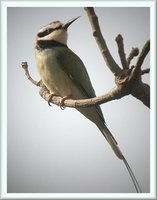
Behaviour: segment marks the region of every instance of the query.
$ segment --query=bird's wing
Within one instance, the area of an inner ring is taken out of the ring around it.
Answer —
[[[76,83],[78,88],[79,86],[80,88],[83,92],[86,98],[91,98],[96,96],[94,89],[92,85],[87,71],[81,59],[72,51],[68,48],[60,48],[58,55],[58,61],[62,67],[63,70],[69,77],[70,78],[75,81],[75,85]],[[98,112],[104,122],[105,122],[100,106],[96,106]]]

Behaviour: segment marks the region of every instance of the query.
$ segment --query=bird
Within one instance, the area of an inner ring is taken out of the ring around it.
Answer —
[[[82,60],[67,46],[68,34],[68,29],[72,23],[80,17],[76,17],[63,24],[61,21],[54,21],[40,28],[36,35],[35,44],[35,56],[37,69],[41,79],[43,83],[50,92],[52,96],[60,96],[64,100],[68,98],[71,99],[84,99],[96,97],[96,94],[91,82],[89,75],[85,66]],[[96,125],[111,147],[113,151],[118,158],[123,161],[129,173],[135,187],[137,193],[141,193],[142,191],[138,182],[132,170],[119,147],[117,142],[110,131],[107,126],[101,109],[99,105],[96,105],[92,107],[80,108],[75,108],[83,115]]]

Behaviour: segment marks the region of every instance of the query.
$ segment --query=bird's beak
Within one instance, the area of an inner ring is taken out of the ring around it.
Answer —
[[[76,20],[81,16],[79,16],[74,18],[73,18],[69,21],[62,25],[64,26],[61,26],[65,29],[66,29]]]

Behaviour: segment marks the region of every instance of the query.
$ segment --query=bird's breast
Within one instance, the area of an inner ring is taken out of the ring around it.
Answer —
[[[57,95],[64,96],[70,96],[71,94],[71,87],[72,81],[64,71],[58,60],[58,55],[56,51],[52,49],[45,49],[47,50],[39,51],[37,49],[35,53],[36,57],[36,63],[38,71],[42,81],[51,92]]]

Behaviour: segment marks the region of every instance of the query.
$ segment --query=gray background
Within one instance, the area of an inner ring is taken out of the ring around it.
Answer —
[[[59,20],[65,22],[74,17],[81,16],[69,29],[69,36],[68,45],[83,61],[88,71],[97,95],[101,95],[114,86],[114,77],[104,62],[95,42],[92,36],[91,28],[85,12],[82,8],[13,8],[8,8],[8,98],[8,192],[13,193],[39,193],[86,192],[92,193],[99,192],[136,192],[126,169],[122,161],[118,160],[102,135],[96,127],[82,115],[74,109],[66,108],[63,112],[59,107],[55,106],[49,107],[45,101],[38,95],[38,88],[31,84],[26,78],[23,70],[19,64],[23,61],[27,61],[31,75],[37,80],[39,80],[35,64],[34,51],[34,46],[35,36],[39,28],[47,24],[52,21]],[[150,133],[149,128],[149,109],[140,102],[131,96],[127,96],[120,100],[107,103],[101,106],[108,126],[118,142],[133,170],[141,186],[143,192],[149,192],[149,175],[150,171],[149,160],[149,137]],[[95,10],[98,16],[102,31],[113,56],[120,65],[115,38],[119,33],[123,34],[126,53],[128,55],[132,47],[137,47],[141,50],[145,42],[150,38],[149,33],[150,18],[149,17],[149,8],[96,8]],[[149,68],[149,56],[147,56],[142,68]],[[149,75],[144,75],[143,80],[149,84]]]

